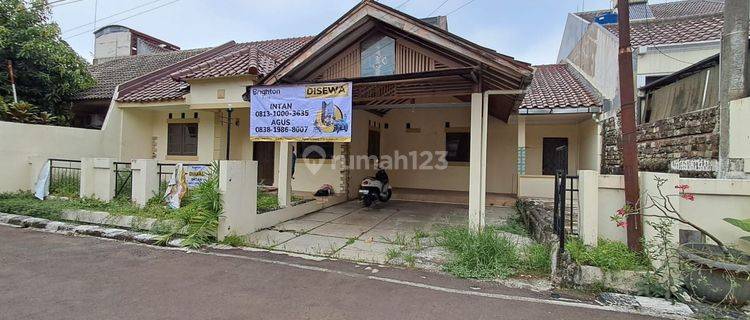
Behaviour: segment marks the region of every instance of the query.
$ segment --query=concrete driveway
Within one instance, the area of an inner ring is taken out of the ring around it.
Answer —
[[[260,231],[248,236],[249,242],[254,245],[267,248],[293,252],[342,258],[351,260],[380,263],[387,262],[388,250],[398,250],[404,243],[415,236],[425,236],[445,226],[466,226],[468,222],[468,208],[464,205],[401,201],[393,201],[378,204],[370,208],[363,208],[358,201],[349,201],[299,218],[281,223],[270,229]],[[488,207],[485,222],[489,225],[501,224],[516,211],[510,207]]]

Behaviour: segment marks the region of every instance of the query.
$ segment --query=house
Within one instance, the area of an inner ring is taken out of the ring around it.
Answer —
[[[72,125],[76,127],[100,129],[107,114],[108,109],[117,85],[186,59],[209,49],[207,48],[182,50],[178,47],[130,28],[117,25],[107,25],[94,32],[95,36],[94,59],[92,64],[88,66],[88,70],[96,82],[94,86],[78,93],[69,99],[72,105],[70,110],[73,114]]]
[[[240,43],[230,42],[205,50],[191,51],[192,55],[118,85],[110,105],[111,125],[120,129],[117,159],[156,159],[161,162],[205,163],[221,159],[258,161],[258,183],[278,186],[290,180],[292,190],[312,192],[325,183],[334,186],[335,191],[353,198],[360,180],[374,171],[373,166],[357,166],[349,160],[362,156],[405,155],[421,164],[434,166],[438,159],[426,155],[444,151],[447,164],[444,170],[423,170],[413,167],[394,168],[388,172],[396,193],[429,201],[448,199],[469,204],[476,220],[485,200],[479,194],[489,193],[487,205],[518,196],[539,193],[551,196],[554,169],[563,168],[572,171],[598,168],[599,138],[595,117],[604,105],[603,95],[576,69],[567,64],[532,66],[447,32],[447,18],[421,20],[374,1],[363,1],[316,36]],[[249,136],[249,103],[242,98],[249,86],[335,81],[353,82],[354,94],[352,142],[298,143],[252,141]],[[293,181],[279,167],[293,151],[298,155]],[[389,65],[376,71],[371,55],[378,56]],[[313,149],[325,151],[323,155],[306,152]],[[151,56],[177,54],[156,53]],[[563,145],[563,153],[555,152]]]
[[[631,40],[634,58],[634,74],[638,88],[718,53],[720,48],[720,36],[723,23],[723,14],[724,3],[720,0],[682,0],[655,4],[651,4],[646,0],[630,0]],[[606,110],[611,117],[619,108],[618,69],[617,57],[618,47],[616,9],[568,13],[565,29],[558,54],[558,61],[569,63],[577,69],[603,94],[604,99],[611,100],[614,108]]]

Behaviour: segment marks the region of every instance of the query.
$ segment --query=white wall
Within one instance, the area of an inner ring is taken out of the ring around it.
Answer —
[[[561,43],[558,53],[557,61],[560,62],[564,61],[575,48],[578,43],[584,35],[590,23],[585,20],[572,13],[568,13]]]
[[[597,23],[593,23],[588,26],[582,38],[564,59],[559,59],[563,62],[567,62],[574,67],[602,94],[604,98],[612,100],[614,105],[619,105],[618,72],[618,65],[617,61],[618,49],[618,39],[613,34]]]
[[[695,201],[675,197],[679,200],[680,213],[687,220],[700,226],[727,244],[733,245],[742,250],[750,253],[750,243],[740,240],[740,236],[748,236],[745,232],[722,220],[725,218],[750,219],[750,180],[693,179],[689,178],[679,178],[679,184],[686,184],[691,187],[686,191],[695,195]],[[599,175],[599,188],[598,225],[600,237],[625,242],[626,238],[625,228],[618,228],[610,219],[618,210],[624,206],[624,177],[617,175]],[[666,185],[662,188],[666,194],[678,194],[673,185]],[[645,179],[652,179],[650,173],[642,173],[639,178],[642,186]],[[691,230],[691,226],[680,224],[677,229]],[[650,190],[649,194],[654,194],[656,190]]]
[[[676,72],[693,64],[716,54],[720,52],[719,41],[704,43],[684,44],[669,46],[651,46],[642,48],[637,51],[636,75],[641,76],[666,75]],[[639,82],[639,86],[646,84]]]

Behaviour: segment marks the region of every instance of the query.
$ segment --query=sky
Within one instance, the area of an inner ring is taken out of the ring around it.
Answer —
[[[53,20],[58,23],[63,33],[62,37],[86,60],[91,61],[93,54],[93,30],[109,24],[121,24],[186,49],[216,46],[231,40],[242,42],[309,35],[317,34],[357,4],[359,0],[109,0],[63,0],[52,4]],[[610,0],[397,0],[380,0],[386,4],[395,8],[405,2],[399,9],[418,18],[448,14],[449,31],[481,45],[532,64],[547,64],[555,62],[567,15],[582,8],[586,10],[605,9],[610,7]],[[653,0],[649,3],[665,2]]]

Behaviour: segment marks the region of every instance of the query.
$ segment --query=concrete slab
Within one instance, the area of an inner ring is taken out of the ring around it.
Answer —
[[[417,229],[426,230],[431,230],[434,222],[430,221],[405,221],[393,219],[388,218],[377,225],[372,229],[386,229],[397,230],[412,231]]]
[[[341,217],[347,214],[348,213],[342,213],[320,212],[313,212],[315,213],[308,214],[302,217],[295,219],[296,220],[310,221],[329,222],[333,220]]]
[[[305,234],[278,245],[274,248],[277,249],[300,253],[304,253],[314,255],[329,255],[335,252],[346,244],[347,240],[348,239],[310,234]]]
[[[305,233],[325,223],[325,222],[316,221],[298,220],[290,220],[279,224],[273,227],[277,230],[288,231],[293,231],[299,233]]]
[[[275,230],[261,230],[247,236],[247,241],[252,245],[265,248],[272,247],[279,244],[287,241],[297,236],[294,232],[282,232]]]
[[[353,243],[347,245],[336,252],[335,256],[339,258],[358,261],[362,261],[376,263],[385,263],[387,259],[387,252],[391,249],[398,249],[399,246],[377,242],[371,242],[358,240]]]
[[[366,227],[369,229],[373,227],[388,217],[384,215],[371,215],[364,213],[350,213],[350,214],[343,216],[332,221],[333,223],[342,224],[354,225]]]
[[[370,226],[343,224],[335,223],[335,221],[323,225],[310,231],[311,235],[312,234],[335,237],[347,239],[353,238],[357,238],[365,232],[370,229]]]
[[[371,241],[385,243],[391,243],[395,242],[397,238],[401,237],[407,240],[411,240],[415,232],[414,230],[383,229],[372,229],[363,234],[360,238],[361,240],[366,241],[370,240]]]

